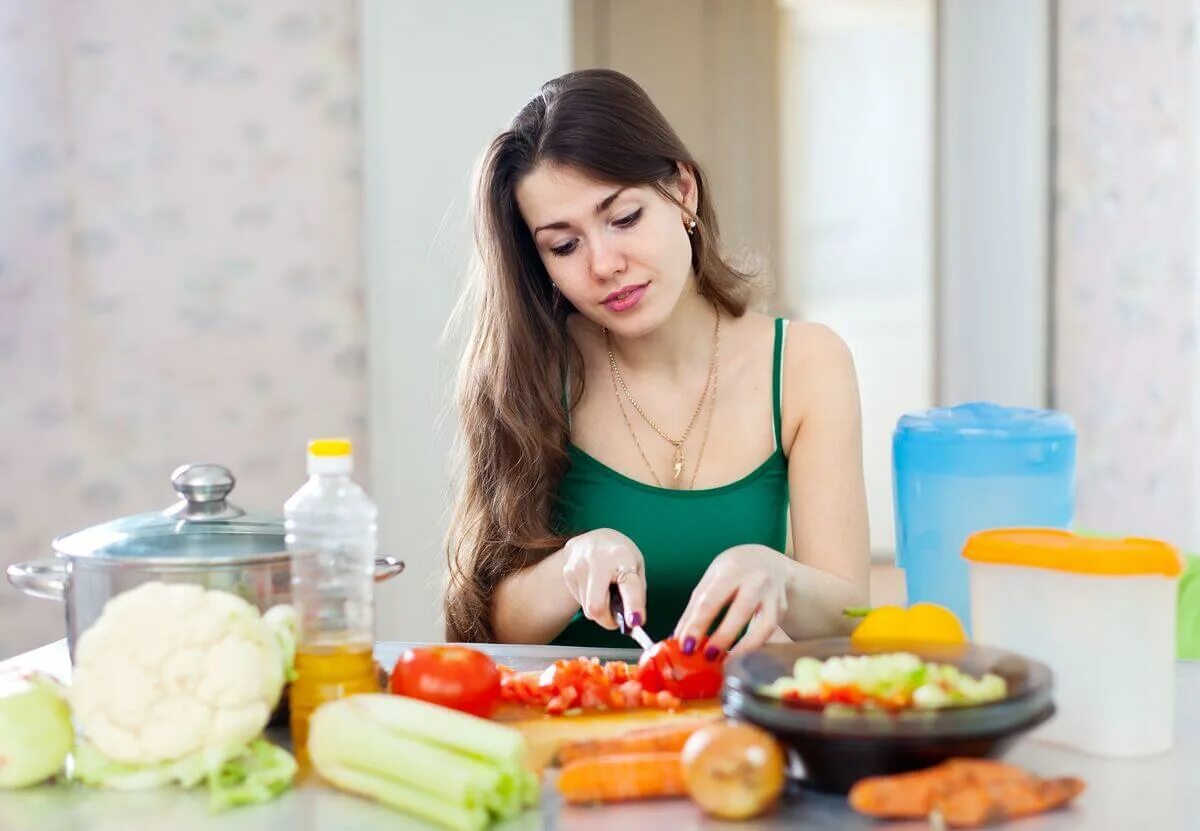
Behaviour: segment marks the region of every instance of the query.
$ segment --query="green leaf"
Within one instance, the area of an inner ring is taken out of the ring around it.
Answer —
[[[215,811],[242,805],[256,804],[269,801],[289,788],[297,770],[297,763],[291,754],[263,739],[257,739],[243,752],[226,761],[218,770],[208,777],[211,807]]]

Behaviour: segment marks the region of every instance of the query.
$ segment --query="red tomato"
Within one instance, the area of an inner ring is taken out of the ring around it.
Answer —
[[[637,679],[647,691],[654,692],[664,691],[679,699],[686,700],[712,698],[718,696],[723,680],[723,655],[719,660],[709,661],[703,657],[706,641],[702,639],[691,655],[685,655],[676,639],[669,638],[656,644],[642,655],[638,665]]]
[[[826,695],[826,699],[827,703],[843,704],[855,707],[861,706],[867,697],[859,687],[851,685],[849,686],[834,687],[827,690]]]
[[[481,652],[466,647],[454,646],[434,646],[409,649],[401,657],[393,669],[390,679],[390,688],[393,693],[408,696],[482,717],[489,717],[499,700],[501,692],[500,672],[490,658]]]

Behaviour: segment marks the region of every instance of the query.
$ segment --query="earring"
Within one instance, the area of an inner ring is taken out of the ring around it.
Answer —
[[[689,236],[694,235],[697,224],[696,220],[694,218],[690,218],[684,222],[684,226]]]

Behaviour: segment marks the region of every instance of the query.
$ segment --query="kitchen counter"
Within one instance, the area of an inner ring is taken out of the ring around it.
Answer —
[[[135,793],[100,791],[64,784],[3,793],[0,797],[0,831],[78,829],[93,831],[234,831],[238,829],[335,829],[339,831],[407,831],[433,827],[368,801],[333,791],[311,774],[275,802],[213,815],[207,810],[205,793],[172,789]],[[1091,757],[1033,740],[1021,739],[1004,758],[1042,776],[1077,775],[1087,781],[1087,788],[1071,809],[1024,820],[1010,827],[1024,831],[1200,828],[1200,807],[1195,794],[1200,778],[1200,663],[1182,662],[1177,665],[1176,747],[1169,753],[1141,759],[1113,760]],[[678,800],[591,808],[563,807],[550,779],[544,789],[541,810],[493,827],[499,831],[619,829],[623,831],[717,829],[814,829],[910,831],[929,827],[925,822],[876,823],[850,812],[843,798],[792,788],[774,815],[735,825],[708,820],[689,800]],[[589,654],[611,659],[636,660],[637,650],[589,651],[541,646],[487,646],[482,648],[500,662],[521,669],[537,669],[560,657]],[[0,671],[18,667],[39,668],[67,681],[70,664],[62,641],[0,663]],[[382,664],[389,667],[406,644],[379,643],[376,654]],[[267,734],[279,742],[287,737]]]

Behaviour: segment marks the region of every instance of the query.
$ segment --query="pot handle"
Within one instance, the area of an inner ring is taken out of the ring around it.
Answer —
[[[375,582],[381,582],[389,579],[401,573],[405,567],[405,563],[397,558],[389,556],[375,558],[374,575]]]
[[[7,579],[17,589],[30,596],[58,601],[64,601],[67,575],[65,561],[57,558],[49,558],[10,565],[6,570]]]

